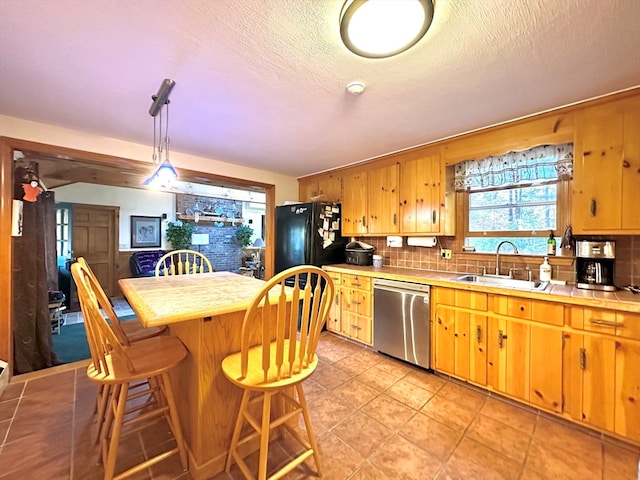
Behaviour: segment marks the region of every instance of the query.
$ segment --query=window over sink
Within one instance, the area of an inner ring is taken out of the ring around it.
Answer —
[[[561,236],[568,224],[569,199],[573,166],[573,144],[560,145],[547,145],[520,152],[510,152],[504,155],[466,161],[456,165],[454,183],[456,190],[463,192],[465,245],[474,246],[477,252],[494,253],[499,243],[504,240],[510,240],[517,244],[520,254],[545,255],[548,233],[553,230],[556,237]]]

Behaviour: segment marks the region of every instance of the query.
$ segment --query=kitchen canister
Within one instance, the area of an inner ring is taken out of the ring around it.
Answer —
[[[373,266],[376,268],[381,268],[383,265],[383,257],[380,255],[373,255]]]

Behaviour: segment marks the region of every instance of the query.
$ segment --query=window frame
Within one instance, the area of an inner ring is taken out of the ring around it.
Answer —
[[[557,185],[556,198],[556,228],[553,230],[556,237],[561,237],[566,227],[571,224],[571,201],[572,179],[560,179],[556,180],[515,185],[503,188],[498,187],[482,191],[494,191],[533,186],[544,184],[551,184],[555,183]],[[466,242],[467,238],[509,237],[514,239],[523,238],[535,238],[548,237],[550,229],[533,231],[503,231],[471,232],[469,229],[469,217],[470,211],[469,200],[471,191],[463,191],[458,193],[461,208],[460,215],[463,226],[463,234],[460,240],[463,246]],[[482,254],[488,254],[492,252],[475,252]],[[543,257],[544,253],[532,255]]]

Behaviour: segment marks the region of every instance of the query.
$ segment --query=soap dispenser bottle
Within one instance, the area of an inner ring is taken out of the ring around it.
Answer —
[[[543,262],[540,266],[540,273],[539,278],[541,282],[549,282],[551,279],[551,273],[552,271],[551,266],[548,261],[548,257],[544,257],[544,261]]]

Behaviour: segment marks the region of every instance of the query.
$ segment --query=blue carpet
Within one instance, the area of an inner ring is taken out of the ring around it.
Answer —
[[[86,337],[86,331],[83,323],[67,325],[62,326],[59,334],[53,334],[53,344],[54,350],[61,365],[91,358],[88,343]],[[135,315],[121,316],[120,321],[125,321],[135,319]]]

